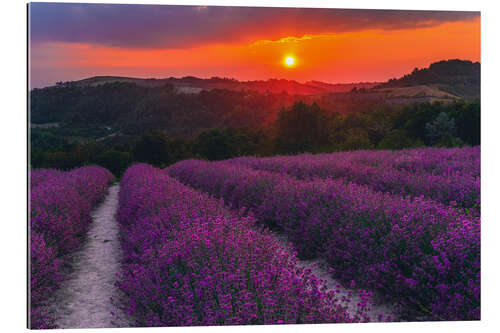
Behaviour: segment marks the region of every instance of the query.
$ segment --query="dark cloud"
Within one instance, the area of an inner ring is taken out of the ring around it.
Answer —
[[[257,38],[276,39],[286,36],[319,33],[331,33],[375,29],[391,30],[433,26],[448,22],[471,20],[479,17],[480,12],[436,11],[364,10],[342,9],[267,8],[249,7],[214,7],[151,5],[72,4],[54,3],[30,3],[31,40],[35,42],[76,42],[128,48],[185,48],[209,43],[250,42]]]

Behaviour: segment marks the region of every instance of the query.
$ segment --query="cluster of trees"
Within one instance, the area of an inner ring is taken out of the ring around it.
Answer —
[[[94,86],[60,86],[35,89],[30,93],[31,111],[31,122],[36,124],[57,123],[62,127],[80,127],[84,125],[109,126],[129,135],[140,135],[147,132],[163,131],[169,136],[194,137],[202,131],[211,128],[239,127],[246,126],[254,128],[271,123],[280,109],[290,105],[301,97],[285,93],[275,94],[261,94],[255,91],[235,91],[223,89],[204,90],[197,94],[188,94],[178,93],[173,86],[168,84],[158,87],[145,87],[130,83],[115,82]]]
[[[32,137],[31,165],[35,168],[52,168],[69,169],[86,164],[98,164],[107,168],[118,176],[133,162],[145,162],[161,167],[165,167],[178,161],[189,158],[198,158],[210,160],[218,160],[247,155],[268,156],[279,154],[296,154],[306,152],[316,153],[363,149],[398,149],[422,146],[447,146],[474,145],[480,144],[480,101],[468,102],[461,101],[447,104],[437,103],[417,103],[398,110],[387,108],[379,108],[374,110],[344,114],[327,112],[315,103],[309,104],[299,101],[279,112],[275,121],[270,126],[253,128],[247,126],[215,128],[207,129],[192,137],[171,136],[161,131],[148,131],[139,135],[115,137],[101,141],[91,140],[81,143],[72,143],[47,131]]]
[[[450,104],[434,103],[418,103],[396,110],[381,108],[369,111],[345,114],[327,113],[315,104],[309,105],[302,103],[296,103],[290,109],[281,111],[276,122],[276,152],[286,154],[306,152],[325,152],[364,149],[399,149],[422,146],[443,146],[480,145],[480,101],[469,102],[459,101]]]
[[[64,144],[59,150],[44,150],[32,145],[30,153],[31,157],[30,164],[30,168],[53,168],[57,169],[68,170],[85,165],[99,165],[104,167],[111,171],[115,175],[120,176],[126,168],[132,164],[134,160],[132,153],[127,151],[120,151],[100,145],[94,141],[83,143]]]
[[[149,87],[141,86],[134,83],[115,82],[92,86],[64,85],[33,90],[30,94],[31,114],[31,122],[35,124],[55,123],[59,125],[59,132],[66,128],[65,136],[74,136],[75,131],[83,137],[100,137],[91,133],[82,133],[82,129],[99,129],[110,127],[127,135],[142,135],[143,133],[160,131],[171,137],[194,137],[203,131],[214,128],[262,128],[273,124],[281,110],[290,106],[299,101],[309,104],[315,102],[328,113],[336,112],[344,114],[374,109],[385,105],[383,94],[375,98],[365,98],[364,94],[345,93],[325,94],[319,96],[293,95],[286,93],[261,93],[252,90],[238,91],[223,89],[204,90],[196,94],[179,93],[172,85]]]

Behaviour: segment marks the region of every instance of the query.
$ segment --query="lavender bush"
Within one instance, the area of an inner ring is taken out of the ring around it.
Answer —
[[[283,174],[254,170],[237,163],[189,160],[175,164],[167,169],[168,173],[185,183],[225,199],[236,209],[249,208],[261,223],[282,229],[292,238],[301,256],[310,258],[318,255],[328,260],[334,269],[336,277],[347,281],[356,280],[359,284],[378,291],[391,301],[399,303],[407,319],[435,319],[456,320],[479,319],[479,296],[480,276],[479,272],[480,218],[462,213],[458,210],[420,196],[412,198],[375,191],[370,187],[327,178],[310,181],[301,181]]]
[[[66,172],[55,170],[33,170],[30,174],[31,181],[30,202],[30,328],[54,328],[53,319],[44,310],[43,304],[60,284],[63,278],[60,273],[65,257],[79,246],[90,222],[90,211],[105,195],[113,177],[109,171],[100,167],[85,167]]]
[[[314,155],[306,154],[302,155],[265,158],[236,158],[227,162],[233,164],[242,164],[255,169],[283,173],[305,180],[310,180],[316,178],[341,178],[348,181],[369,186],[374,190],[415,197],[423,196],[466,211],[479,217],[480,202],[479,147],[461,149],[455,148],[450,150],[430,148],[395,152],[389,151],[368,151]]]
[[[55,169],[33,169],[35,170],[31,170],[29,175],[30,187],[31,188],[37,187],[40,184],[49,179],[54,178],[63,174],[64,174],[64,171]]]
[[[309,271],[297,267],[294,256],[289,254],[266,230],[257,230],[251,217],[243,218],[227,209],[221,201],[183,185],[160,170],[144,164],[131,166],[123,175],[120,196],[119,221],[122,228],[122,241],[124,252],[123,270],[117,285],[126,296],[123,305],[124,311],[136,320],[136,326],[166,326],[299,323],[352,322],[369,320],[364,311],[366,303],[362,304],[357,314],[349,314],[337,298],[334,291],[324,292],[324,285]]]

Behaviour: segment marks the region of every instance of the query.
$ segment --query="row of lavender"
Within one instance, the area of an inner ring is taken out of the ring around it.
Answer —
[[[433,148],[417,149],[396,152],[386,151],[370,151],[326,154],[318,155],[305,155],[264,158],[243,157],[229,160],[228,163],[242,164],[255,169],[283,173],[305,180],[317,178],[339,178],[359,184],[366,185],[377,191],[415,197],[422,196],[465,210],[475,216],[479,216],[480,206],[479,147],[468,148],[440,149]]]
[[[300,255],[304,257],[319,256],[327,260],[335,271],[335,276],[346,281],[354,280],[362,286],[378,291],[391,301],[399,304],[404,316],[409,319],[432,319],[459,320],[479,318],[480,294],[480,218],[460,214],[456,209],[419,197],[413,199],[376,191],[369,187],[330,179],[318,179],[311,181],[302,181],[283,174],[254,170],[240,164],[186,160],[167,168],[168,174],[191,186],[225,199],[235,209],[248,208],[262,224],[281,229],[291,237]]]
[[[480,176],[480,146],[456,148],[428,148],[409,149],[397,151],[388,151],[389,156],[384,156],[378,152],[372,152],[379,156],[377,165],[385,165],[417,173],[428,173],[442,175],[457,173],[468,174],[474,176]],[[376,156],[373,160],[377,160]]]
[[[338,161],[342,161],[373,166],[388,167],[420,173],[428,173],[440,175],[447,175],[455,173],[469,174],[475,176],[479,176],[480,172],[480,146],[473,147],[453,148],[439,148],[431,147],[407,149],[394,151],[390,150],[382,150],[378,151],[370,150],[363,150],[322,154],[310,154],[308,153],[297,156],[310,162],[315,161],[326,161],[334,159]],[[270,159],[282,159],[285,157],[275,157]]]
[[[81,168],[66,172],[55,170],[34,170],[30,172],[30,307],[30,328],[54,328],[53,319],[44,309],[44,304],[61,283],[64,277],[60,274],[65,262],[65,258],[80,245],[84,234],[91,220],[89,211],[105,196],[108,187],[114,176],[104,168],[93,166]]]
[[[223,202],[182,184],[162,171],[145,164],[138,164],[129,168],[122,177],[118,218],[120,224],[124,256],[121,274],[117,286],[124,292],[123,309],[131,318],[135,318],[137,326],[167,326],[253,324],[351,322],[368,320],[362,304],[357,314],[350,315],[336,296],[334,291],[323,291],[324,285],[310,271],[297,268],[294,256],[289,254],[267,231],[255,229],[253,217],[244,218],[227,209]]]
[[[427,173],[443,175],[458,173],[467,173],[475,176],[479,176],[480,166],[480,146],[473,147],[453,148],[437,148],[431,147],[407,149],[394,151],[390,150],[375,151],[371,150],[363,150],[330,154],[323,154],[309,155],[308,158],[316,160],[328,160],[334,157],[338,160],[347,160],[353,162],[374,166],[391,167],[401,170],[411,171],[417,173]]]

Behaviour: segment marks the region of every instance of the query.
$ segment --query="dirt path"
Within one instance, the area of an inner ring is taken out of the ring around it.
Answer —
[[[115,185],[109,188],[109,194],[103,202],[93,211],[92,216],[93,221],[87,236],[87,241],[79,252],[73,256],[74,268],[68,279],[56,294],[53,304],[53,310],[57,318],[56,325],[60,328],[92,328],[123,327],[130,326],[122,312],[112,305],[111,298],[117,300],[120,296],[115,286],[116,276],[120,269],[120,264],[121,249],[118,237],[119,233],[118,225],[115,216],[118,206],[118,199],[119,185]]]
[[[358,292],[349,288],[343,286],[341,282],[333,279],[327,268],[327,264],[319,259],[311,260],[303,260],[297,259],[297,263],[299,267],[311,269],[315,276],[325,281],[328,290],[339,290],[338,295],[340,299],[343,295],[352,301],[347,306],[350,313],[356,313],[357,307],[357,303],[361,302],[362,299]],[[398,321],[399,319],[397,314],[391,305],[387,304],[381,304],[373,300],[368,305],[368,309],[367,313],[373,322],[379,321],[379,315],[383,319],[380,321],[387,321],[389,315],[390,317],[390,321]],[[295,251],[292,243],[287,239],[286,235],[274,232],[272,233],[280,243],[291,252]]]

